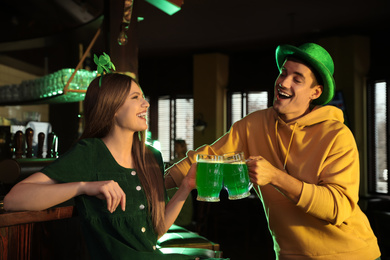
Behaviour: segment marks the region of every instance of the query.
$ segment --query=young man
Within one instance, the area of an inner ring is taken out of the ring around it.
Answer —
[[[196,154],[222,154],[233,151],[243,151],[249,160],[247,164],[250,172],[250,178],[266,212],[270,231],[273,238],[275,252],[278,259],[316,259],[373,260],[380,257],[380,250],[367,218],[358,206],[359,178],[359,157],[357,147],[352,133],[343,123],[343,112],[334,106],[324,106],[334,97],[335,85],[333,75],[334,69],[333,60],[327,51],[317,44],[308,43],[298,47],[283,44],[276,49],[276,60],[280,73],[274,85],[274,103],[272,107],[252,113],[234,124],[228,133],[211,145],[202,146],[195,151],[189,151],[186,158],[167,170],[165,182],[167,188],[179,185],[190,167],[196,160]]]

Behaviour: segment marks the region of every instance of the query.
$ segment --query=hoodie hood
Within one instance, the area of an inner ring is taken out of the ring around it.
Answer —
[[[291,125],[297,124],[297,126],[301,128],[307,126],[309,126],[324,122],[329,120],[344,123],[344,116],[342,110],[330,105],[325,105],[327,106],[316,106],[312,109],[313,110],[304,116],[294,121],[287,123],[286,123],[281,119],[276,111],[275,112],[274,114],[277,121],[282,124]]]
[[[303,136],[307,134],[307,131],[302,131],[305,127],[309,127],[323,122],[338,123],[344,123],[343,111],[333,106],[315,106],[311,112],[300,118],[294,121],[287,123],[283,121],[274,109],[275,126],[276,146],[281,157],[283,157],[284,153],[283,163],[283,168],[286,169],[286,165],[288,161],[291,148],[294,142],[295,135],[298,135],[298,139],[301,140]],[[287,143],[286,140],[290,140]]]

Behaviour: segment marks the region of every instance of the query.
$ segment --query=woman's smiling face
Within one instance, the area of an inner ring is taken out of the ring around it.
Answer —
[[[118,110],[115,115],[115,125],[125,130],[128,130],[132,132],[143,131],[147,129],[147,123],[146,119],[147,111],[149,107],[149,103],[144,99],[143,93],[139,86],[133,81],[132,81],[130,90],[129,94],[124,103]]]
[[[299,62],[290,60],[286,60],[275,83],[273,108],[278,112],[280,116],[286,123],[299,118],[310,112],[309,107],[311,100],[318,98],[322,92],[322,86],[317,84],[314,74],[309,67]]]

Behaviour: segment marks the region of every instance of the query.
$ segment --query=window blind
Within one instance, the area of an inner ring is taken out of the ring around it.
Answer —
[[[268,91],[249,91],[247,92],[238,92],[232,93],[231,98],[231,124],[233,124],[248,114],[257,110],[263,109],[267,108],[268,102]]]
[[[161,150],[164,162],[168,162],[174,158],[174,139],[180,139],[185,140],[187,144],[187,149],[193,149],[193,98],[181,98],[161,97],[158,101],[158,140],[161,145]]]

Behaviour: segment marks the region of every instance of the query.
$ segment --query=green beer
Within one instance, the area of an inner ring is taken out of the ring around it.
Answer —
[[[224,163],[223,166],[224,185],[227,190],[229,195],[229,199],[233,200],[248,197],[250,194],[250,189],[251,187],[249,179],[248,170],[246,163],[242,161],[238,161],[240,162]]]
[[[197,166],[196,180],[198,196],[197,195],[197,200],[202,201],[219,201],[219,195],[223,185],[222,163],[213,161],[207,162],[198,161]]]

